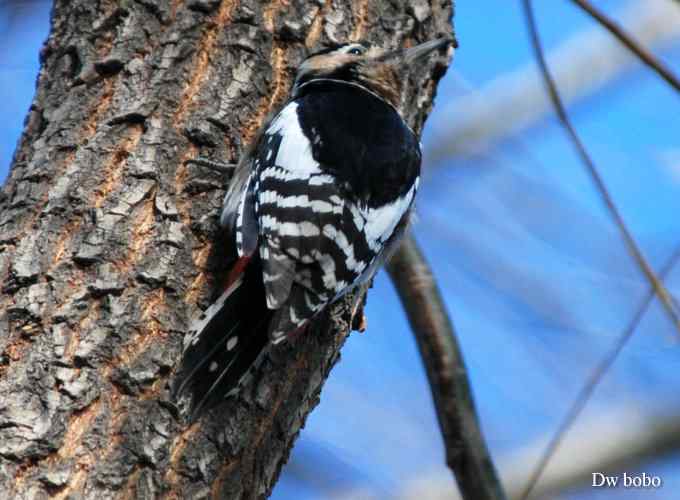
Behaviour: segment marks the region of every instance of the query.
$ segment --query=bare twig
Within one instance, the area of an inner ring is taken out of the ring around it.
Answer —
[[[654,71],[677,91],[680,91],[680,81],[671,70],[649,51],[637,42],[623,30],[620,26],[591,4],[586,0],[570,0],[580,7],[604,27],[651,69]]]
[[[462,94],[444,105],[438,116],[433,115],[428,123],[431,139],[424,155],[429,166],[450,164],[442,161],[474,155],[492,148],[522,131],[541,122],[552,108],[539,73],[534,64],[527,64],[498,77],[478,88],[467,83],[462,76],[453,71],[454,81]],[[633,54],[597,25],[574,34],[550,49],[546,56],[563,101],[567,105],[576,104],[616,81],[629,77],[640,61]],[[680,4],[662,0],[631,0],[615,14],[635,41],[659,52],[679,40],[680,34]]]
[[[547,66],[536,26],[531,0],[522,0],[523,6],[532,44],[537,62],[543,75],[548,92],[557,114],[569,137],[588,172],[601,198],[622,235],[630,253],[645,276],[652,286],[675,326],[680,333],[680,316],[669,292],[657,277],[636,243],[611,197],[596,167],[572,125],[569,119],[554,81]]]
[[[530,478],[521,498],[523,500],[529,497],[537,482],[554,454],[592,396],[597,387],[618,357],[620,353],[632,336],[655,295],[654,289],[650,288],[648,293],[639,306],[631,320],[608,354],[601,361],[596,367],[586,381],[575,401],[555,433],[546,446]],[[660,279],[664,279],[680,259],[680,249],[677,249],[658,275]]]
[[[536,59],[543,75],[546,86],[556,112],[597,188],[605,204],[622,234],[630,252],[651,284],[653,291],[657,294],[676,327],[680,331],[680,317],[677,312],[675,303],[665,287],[651,268],[628,230],[601,177],[570,121],[546,63],[536,25],[531,0],[522,0],[526,19]],[[598,383],[614,361],[632,334],[648,303],[646,300],[638,310],[631,323],[617,343],[615,347],[591,375],[572,408],[561,425],[553,439],[548,445],[522,496],[523,500],[528,498],[542,472],[567,431],[584,407]]]
[[[445,447],[447,464],[454,474],[463,498],[478,500],[504,499],[505,495],[483,438],[477,416],[464,362],[439,291],[429,267],[413,238],[407,237],[388,265],[388,270],[398,292],[418,345],[427,374]]]

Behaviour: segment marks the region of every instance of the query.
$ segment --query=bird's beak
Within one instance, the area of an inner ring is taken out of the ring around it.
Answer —
[[[405,49],[398,50],[394,55],[399,57],[404,64],[409,65],[424,58],[432,52],[450,45],[456,48],[457,46],[456,40],[452,36],[442,37]]]

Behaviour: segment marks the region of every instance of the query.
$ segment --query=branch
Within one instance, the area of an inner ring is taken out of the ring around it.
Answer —
[[[445,447],[447,464],[454,474],[463,497],[476,500],[501,499],[505,497],[482,434],[477,416],[464,362],[441,296],[429,267],[413,238],[409,236],[401,245],[388,264],[388,270],[408,316],[427,374]]]
[[[638,43],[630,36],[616,23],[595,7],[586,0],[570,0],[580,7],[604,27],[624,45],[634,53],[638,58],[676,90],[680,92],[680,81],[670,69],[658,59],[649,51]]]
[[[596,167],[572,125],[569,119],[554,81],[547,66],[538,33],[530,0],[522,0],[527,24],[536,59],[544,78],[545,84],[557,115],[582,161],[604,204],[619,230],[630,253],[645,276],[652,286],[675,326],[680,333],[680,316],[670,294],[654,273],[628,229],[624,221],[612,199]]]

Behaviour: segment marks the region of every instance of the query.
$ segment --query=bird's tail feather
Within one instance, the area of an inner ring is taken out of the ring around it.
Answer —
[[[251,368],[261,356],[269,344],[267,330],[271,314],[267,308],[258,262],[251,262],[244,273],[240,274],[225,291],[192,325],[185,348],[181,366],[175,379],[173,391],[176,398],[186,394],[191,398],[191,419],[195,419],[201,412],[217,404],[236,390],[244,381]]]

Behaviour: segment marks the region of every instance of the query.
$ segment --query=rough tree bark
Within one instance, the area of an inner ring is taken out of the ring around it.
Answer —
[[[51,32],[40,55],[42,64],[36,92],[6,185],[0,193],[0,497],[16,498],[200,498],[262,498],[270,492],[307,415],[318,402],[320,391],[350,327],[346,305],[340,304],[316,325],[314,333],[274,352],[245,394],[188,428],[169,400],[168,383],[179,357],[188,320],[205,306],[224,273],[216,220],[225,187],[218,174],[184,165],[184,160],[201,154],[225,161],[235,161],[266,115],[286,98],[293,71],[307,50],[326,41],[365,38],[395,47],[451,31],[451,0],[370,1],[236,0],[56,0],[53,10]],[[417,130],[429,112],[436,84],[446,67],[442,58],[412,79],[403,109]]]

